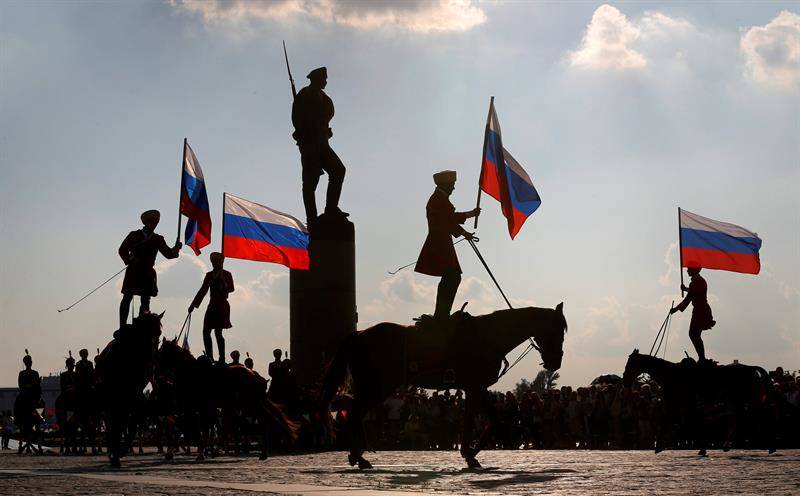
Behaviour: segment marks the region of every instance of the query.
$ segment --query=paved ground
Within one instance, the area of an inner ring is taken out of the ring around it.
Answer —
[[[148,495],[155,494],[213,496],[244,493],[329,495],[345,493],[388,496],[404,494],[592,494],[737,494],[800,495],[800,449],[772,454],[750,451],[712,452],[708,458],[700,459],[691,452],[666,452],[656,455],[650,452],[610,451],[485,451],[478,456],[485,468],[481,470],[467,470],[456,452],[380,452],[367,454],[375,466],[373,471],[361,472],[346,465],[346,454],[341,452],[276,456],[262,463],[252,457],[220,457],[200,463],[189,457],[179,457],[168,463],[153,453],[125,458],[122,470],[110,471],[103,457],[18,456],[7,451],[0,454],[0,487],[4,494],[71,495]]]

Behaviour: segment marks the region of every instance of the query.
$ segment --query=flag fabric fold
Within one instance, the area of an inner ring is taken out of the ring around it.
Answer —
[[[512,239],[517,235],[527,218],[541,206],[541,199],[530,177],[522,167],[507,150],[503,147],[500,126],[492,99],[486,129],[483,153],[482,168],[480,178],[480,189],[500,202],[502,211],[507,220],[509,233]]]
[[[730,271],[757,275],[760,271],[759,251],[763,242],[756,234],[740,226],[707,218],[679,208],[679,218],[681,261],[682,267],[694,267]]]
[[[200,250],[211,243],[211,232],[212,224],[209,209],[209,203],[202,170],[196,157],[188,142],[184,142],[184,157],[181,184],[180,207],[180,213],[187,217],[185,232],[185,244],[193,249],[196,255],[200,255]]]
[[[223,239],[222,248],[223,255],[227,257],[282,264],[292,269],[309,269],[308,243],[310,239],[305,225],[295,217],[245,199],[226,193],[224,197]]]

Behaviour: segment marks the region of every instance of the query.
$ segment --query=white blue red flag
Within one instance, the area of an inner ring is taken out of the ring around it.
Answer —
[[[500,127],[492,99],[487,123],[480,180],[480,189],[500,202],[502,211],[507,220],[509,233],[512,239],[516,236],[529,215],[537,210],[541,204],[541,199],[530,178],[523,168],[503,146]]]
[[[209,204],[202,169],[190,145],[185,140],[184,145],[184,155],[182,177],[181,181],[180,212],[188,218],[185,230],[185,244],[193,249],[196,255],[200,255],[200,249],[210,244],[212,223],[209,211]]]
[[[757,275],[760,271],[759,251],[763,241],[754,233],[740,226],[707,218],[679,208],[679,218],[681,261],[682,267],[704,268],[730,271]]]
[[[309,269],[308,241],[309,237],[306,227],[301,221],[289,215],[259,204],[225,193],[224,198],[224,210],[222,254],[227,257],[282,264],[292,269]]]

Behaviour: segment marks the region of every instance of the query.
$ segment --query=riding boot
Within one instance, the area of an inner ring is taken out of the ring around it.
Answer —
[[[124,294],[120,304],[119,311],[119,328],[122,329],[127,322],[129,315],[131,301],[133,300],[133,294]]]
[[[204,348],[206,356],[213,362],[213,352],[211,336],[211,331],[209,328],[208,330],[204,329],[202,333],[203,337]]]
[[[307,224],[307,228],[310,228],[313,223],[317,220],[317,211],[315,193],[316,183],[312,187],[304,183],[302,189],[302,193],[303,201],[306,213]]]
[[[225,341],[221,329],[215,329],[215,336],[217,344],[219,355],[219,361],[225,364]]]
[[[443,275],[438,285],[435,311],[434,316],[437,320],[446,321],[450,316],[456,293],[461,281],[461,274],[456,270],[448,269]]]
[[[140,305],[139,314],[137,315],[141,316],[146,313],[150,313],[150,303],[151,297],[142,295],[140,298]]]

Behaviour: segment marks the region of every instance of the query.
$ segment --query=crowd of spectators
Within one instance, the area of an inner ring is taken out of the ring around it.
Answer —
[[[488,439],[487,448],[506,449],[652,449],[657,431],[661,426],[665,415],[661,388],[653,382],[626,387],[619,383],[607,383],[575,388],[567,386],[536,391],[531,388],[531,383],[523,382],[513,391],[490,393],[496,415],[495,428]],[[398,391],[366,417],[365,426],[370,446],[375,449],[433,449],[450,450],[458,448],[463,421],[464,396],[461,390],[429,391],[411,388],[405,391]],[[800,406],[800,376],[786,374],[780,368],[770,374],[775,388],[789,410],[782,410],[778,431],[781,447],[799,447],[797,416]],[[746,426],[740,429],[741,436],[736,446],[762,447],[759,426]],[[672,441],[676,447],[693,447],[692,433],[677,421]],[[335,414],[341,430],[345,429],[347,401],[341,401]],[[724,439],[724,432],[708,432],[712,447]],[[725,425],[710,418],[708,424],[721,430]],[[484,426],[488,419],[484,413],[475,420]]]

